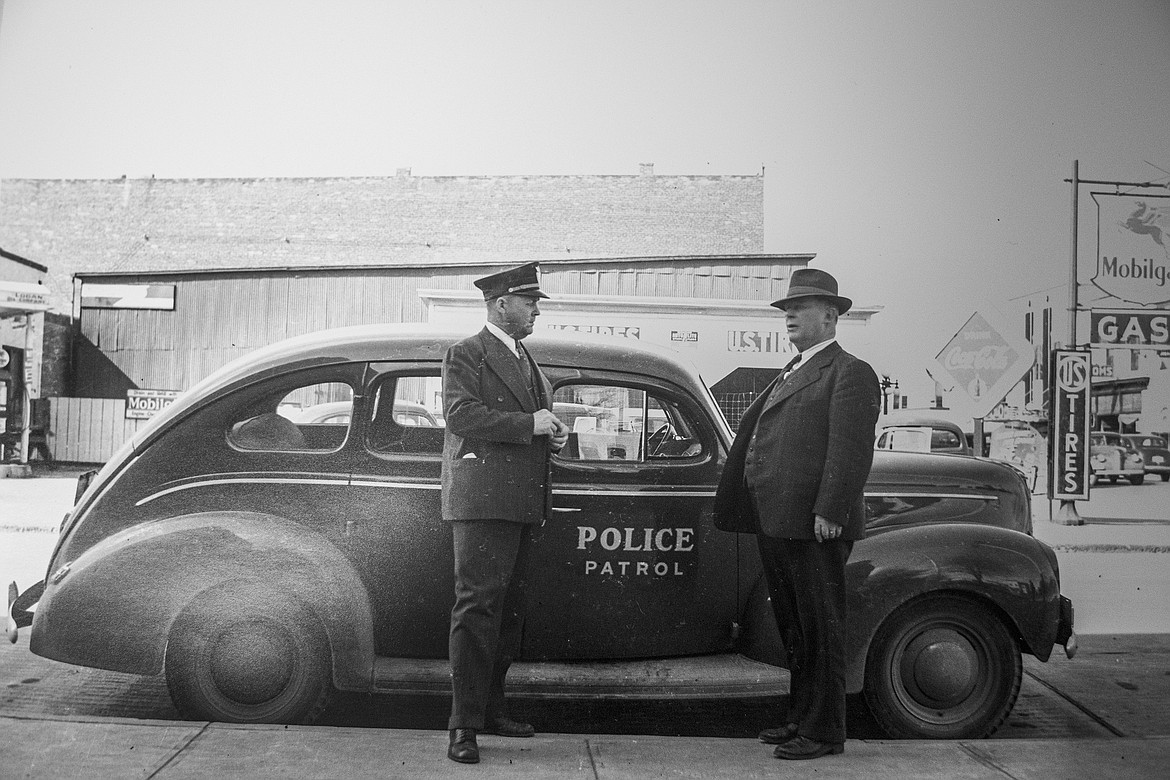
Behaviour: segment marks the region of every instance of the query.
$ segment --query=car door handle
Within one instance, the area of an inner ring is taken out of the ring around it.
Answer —
[[[557,512],[563,512],[567,513],[572,512],[579,512],[583,509],[576,507],[552,507],[552,511]]]

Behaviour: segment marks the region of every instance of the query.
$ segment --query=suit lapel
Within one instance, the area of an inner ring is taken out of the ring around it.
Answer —
[[[842,350],[838,343],[833,343],[815,354],[801,367],[792,374],[779,388],[774,394],[770,394],[762,413],[766,412],[801,390],[819,379],[824,369],[828,367],[836,355]]]
[[[538,408],[551,409],[551,404],[552,390],[551,385],[545,377],[528,351],[526,346],[521,341],[519,348],[523,360],[527,360],[531,368],[534,382],[533,384],[537,394],[536,400]]]
[[[481,339],[484,345],[486,357],[486,365],[495,373],[514,396],[524,410],[534,412],[533,401],[528,391],[527,385],[521,373],[519,362],[509,349],[498,338],[485,328],[481,332]]]

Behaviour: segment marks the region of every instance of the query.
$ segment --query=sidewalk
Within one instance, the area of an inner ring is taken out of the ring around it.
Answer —
[[[1083,521],[1083,525],[1065,525],[1056,520],[1060,503],[1053,502],[1050,510],[1050,502],[1043,496],[1033,497],[1033,535],[1059,552],[1073,551],[1090,552],[1170,552],[1170,504],[1151,508],[1137,509],[1113,502],[1107,504],[1101,498],[1088,502],[1076,502],[1077,510]],[[1160,483],[1146,488],[1157,490],[1170,501],[1170,487]]]
[[[482,778],[749,778],[777,776],[861,778],[1060,778],[1157,777],[1164,771],[1170,751],[1170,737],[1076,740],[870,741],[850,740],[844,753],[807,762],[783,762],[773,758],[771,747],[746,739],[559,735],[539,735],[531,739],[480,738],[482,763],[468,767],[447,760],[445,732],[324,727],[243,726],[226,724],[118,719],[55,719],[0,716],[4,776],[8,777],[195,778],[218,777],[277,778],[447,778],[459,776]]]

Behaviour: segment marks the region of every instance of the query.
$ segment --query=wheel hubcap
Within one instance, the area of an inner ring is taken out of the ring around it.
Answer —
[[[930,708],[948,708],[959,704],[969,697],[977,685],[979,670],[977,655],[970,642],[961,635],[949,630],[936,629],[919,634],[907,645],[900,664],[901,676],[907,692],[917,703]]]
[[[272,700],[286,688],[293,675],[295,664],[295,648],[287,634],[278,626],[266,621],[258,620],[234,624],[219,636],[209,658],[210,671],[216,687],[223,695],[242,704],[253,705]]]

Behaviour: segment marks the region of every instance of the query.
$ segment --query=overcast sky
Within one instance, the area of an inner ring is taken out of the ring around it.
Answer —
[[[832,272],[857,303],[883,306],[855,349],[910,388],[925,388],[934,356],[974,311],[999,306],[1022,293],[1066,284],[1070,260],[1071,164],[1079,158],[1082,178],[1170,182],[1170,3],[1163,0],[891,0],[527,1],[192,0],[0,0],[0,178],[380,176],[408,166],[415,175],[637,174],[639,163],[652,162],[660,175],[744,175],[765,170],[765,251],[817,253],[813,265]]]

